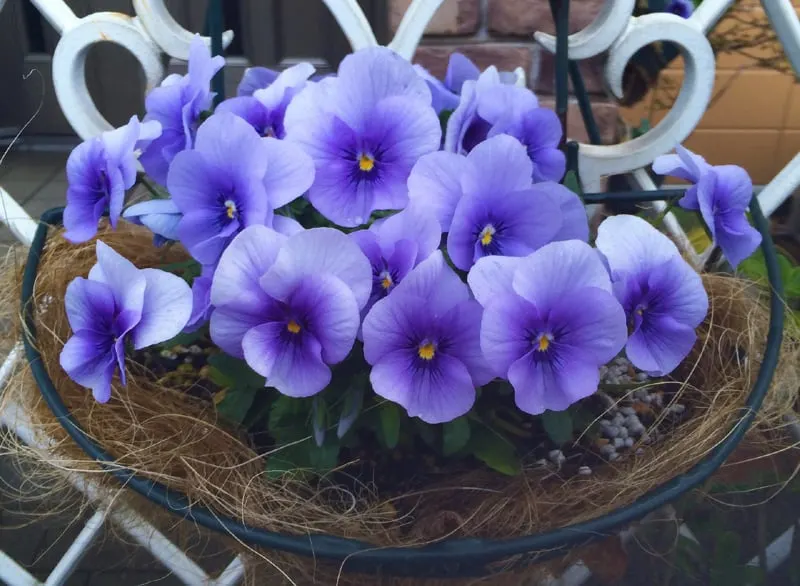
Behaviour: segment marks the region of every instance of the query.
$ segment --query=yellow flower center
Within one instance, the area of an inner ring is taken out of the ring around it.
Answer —
[[[290,333],[294,334],[298,334],[301,330],[301,326],[294,320],[290,320],[287,325],[287,329]]]
[[[540,352],[543,352],[547,351],[552,341],[552,336],[549,334],[541,334],[535,343],[537,347],[536,350]]]
[[[493,225],[489,224],[480,232],[480,241],[483,246],[487,246],[491,243],[496,232],[496,230]]]
[[[368,172],[372,171],[375,165],[375,159],[371,155],[365,154],[361,154],[359,158],[359,166],[360,170],[364,172]]]
[[[229,219],[234,219],[237,213],[237,207],[234,201],[230,200],[226,200],[224,203],[226,210],[226,214]]]
[[[388,271],[384,271],[380,274],[381,280],[381,285],[384,290],[388,290],[394,283],[390,274]]]
[[[419,346],[418,351],[418,356],[424,360],[429,361],[433,359],[435,355],[435,345],[431,342],[425,342]]]

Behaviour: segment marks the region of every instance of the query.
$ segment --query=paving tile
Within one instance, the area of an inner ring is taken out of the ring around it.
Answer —
[[[45,182],[54,177],[60,177],[65,179],[65,165],[70,152],[36,152],[12,151],[6,157],[0,167],[3,171],[0,178],[3,183],[10,181],[29,181],[33,180]]]
[[[93,573],[86,571],[78,570],[68,577],[63,586],[87,586]],[[44,583],[49,575],[49,571],[43,571],[35,570],[31,573],[38,579]]]
[[[45,532],[35,518],[29,515],[20,514],[9,510],[4,510],[2,517],[2,526],[0,526],[0,549],[24,567],[31,568],[35,561],[41,544],[45,536]]]

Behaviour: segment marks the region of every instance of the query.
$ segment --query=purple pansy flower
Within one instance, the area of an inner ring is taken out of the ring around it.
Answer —
[[[213,310],[210,299],[211,288],[213,277],[216,267],[212,265],[202,266],[201,275],[197,276],[193,281],[191,289],[192,291],[192,311],[184,330],[188,332],[193,331],[197,329],[208,321]]]
[[[635,216],[619,215],[607,219],[599,226],[596,247],[607,259],[612,278],[614,293],[626,312],[630,334],[626,348],[627,357],[639,369],[661,376],[672,372],[688,354],[696,340],[695,328],[702,322],[708,310],[708,298],[700,277],[681,256],[679,251],[670,239],[644,220]]]
[[[159,136],[161,129],[157,121],[141,123],[134,115],[126,125],[81,143],[70,153],[66,169],[68,184],[66,197],[67,203],[63,217],[66,238],[73,243],[83,242],[96,235],[98,222],[107,209],[112,227],[116,228],[118,219],[122,211],[126,191],[134,185],[136,177],[137,148]]]
[[[690,0],[670,0],[663,12],[674,14],[685,19],[690,17],[694,11],[694,3]]]
[[[656,158],[652,165],[653,171],[660,175],[669,175],[687,181],[693,185],[687,190],[679,202],[680,206],[690,210],[699,210],[699,204],[697,200],[697,184],[703,174],[711,167],[702,156],[696,154],[678,144],[675,149],[677,154],[662,155]]]
[[[181,212],[171,199],[154,199],[135,204],[127,208],[123,214],[123,218],[135,224],[145,226],[154,233],[154,246],[161,246],[167,242],[178,240],[178,226],[182,216]]]
[[[444,145],[446,151],[466,154],[487,138],[505,133],[516,138],[524,145],[533,164],[531,176],[534,182],[545,181],[560,181],[566,169],[565,155],[557,147],[564,132],[556,114],[551,110],[540,107],[534,94],[528,89],[504,83],[495,68],[489,68],[475,81],[464,82],[459,104],[448,121]]]
[[[326,228],[306,230],[288,238],[264,226],[252,226],[240,233],[223,253],[212,281],[210,331],[212,340],[228,354],[245,359],[252,368],[267,379],[269,385],[287,396],[306,397],[322,391],[331,381],[331,366],[344,360],[352,348],[360,323],[359,311],[366,303],[372,289],[372,274],[369,262],[353,240],[337,230]]]
[[[175,74],[168,76],[159,87],[155,88],[147,95],[145,103],[146,111],[145,121],[154,120],[160,122],[163,130],[161,136],[150,144],[140,158],[142,165],[149,176],[162,185],[166,185],[168,170],[173,159],[181,150],[192,149],[200,115],[204,111],[211,108],[214,95],[210,89],[210,83],[215,74],[224,66],[224,58],[220,56],[211,57],[209,48],[197,34],[191,42],[187,76]]]
[[[363,329],[365,359],[372,367],[370,378],[373,389],[379,395],[404,407],[410,416],[419,418],[428,423],[441,423],[450,421],[468,412],[475,402],[475,388],[490,381],[493,377],[481,353],[479,341],[482,307],[470,297],[468,288],[447,265],[440,251],[436,251],[409,273],[391,294],[375,304],[364,320]]]
[[[481,143],[466,156],[440,152],[424,156],[412,171],[408,181],[410,198],[413,205],[434,215],[447,233],[447,251],[456,267],[466,271],[479,258],[490,255],[525,256],[550,241],[575,238],[586,240],[588,236],[588,219],[579,198],[565,187],[552,182],[531,184],[532,164],[523,145],[510,136],[498,135]]]
[[[397,54],[384,47],[372,47],[349,55],[341,63],[337,77],[328,77],[317,83],[309,84],[292,101],[287,110],[285,120],[287,139],[300,144],[316,163],[316,177],[307,196],[314,207],[330,220],[342,226],[355,227],[367,222],[373,211],[381,209],[402,209],[409,203],[406,182],[413,164],[423,155],[438,150],[442,134],[438,118],[431,106],[430,90],[411,65]]]
[[[190,288],[181,278],[157,269],[139,269],[100,240],[96,243],[97,263],[90,271],[88,279],[79,276],[69,284],[65,297],[66,312],[73,334],[65,344],[60,355],[60,364],[71,379],[83,386],[91,389],[96,400],[103,403],[109,401],[113,374],[119,368],[122,385],[126,384],[124,364],[126,343],[130,341],[136,350],[170,339],[181,331],[189,317],[192,303]]]
[[[286,109],[294,96],[304,87],[308,79],[316,71],[310,63],[300,63],[280,73],[267,87],[255,90],[250,96],[238,96],[224,101],[217,106],[215,112],[230,112],[244,119],[262,136],[283,139],[285,135],[284,120]]]
[[[701,157],[678,145],[676,149],[677,155],[666,155],[658,157],[653,164],[653,170],[660,175],[670,175],[693,183],[679,203],[684,208],[700,212],[714,239],[734,269],[741,261],[750,256],[761,243],[761,234],[749,224],[746,214],[753,192],[752,180],[744,169],[733,165],[711,166]]]
[[[464,82],[471,80],[477,80],[480,75],[480,70],[473,62],[461,53],[455,52],[450,55],[447,70],[443,82],[433,76],[423,67],[415,64],[415,68],[425,80],[431,90],[432,98],[432,104],[437,113],[448,110],[454,110],[458,105],[461,92]]]
[[[242,119],[230,113],[213,114],[198,131],[194,150],[183,151],[176,156],[170,168],[167,185],[174,202],[183,215],[178,226],[180,240],[196,260],[207,265],[214,264],[233,237],[245,227],[258,224],[272,226],[274,208],[284,205],[303,194],[313,179],[313,165],[310,159],[296,147],[271,138],[260,138],[255,130]]]
[[[241,80],[237,88],[237,96],[252,96],[255,91],[267,87],[276,80],[280,72],[263,67],[250,67],[245,70]]]
[[[624,346],[627,336],[625,313],[613,294],[610,280],[599,254],[579,240],[550,243],[525,258],[487,257],[479,260],[469,273],[468,281],[474,295],[484,308],[480,337],[483,354],[498,376],[508,379],[514,388],[516,403],[521,410],[536,415],[548,410],[561,411],[596,391],[599,381],[599,367],[613,358]]]
[[[394,289],[413,268],[428,257],[439,246],[441,238],[441,228],[433,215],[429,213],[422,213],[414,207],[410,207],[399,213],[374,223],[369,230],[361,230],[353,232],[349,235],[358,245],[369,260],[372,267],[373,282],[371,295],[362,313],[366,314],[376,301],[385,297]]]

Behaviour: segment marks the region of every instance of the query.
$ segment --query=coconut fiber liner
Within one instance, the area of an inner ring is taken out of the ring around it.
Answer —
[[[770,318],[753,284],[726,275],[708,274],[702,277],[710,299],[709,314],[698,330],[698,343],[673,377],[682,383],[673,400],[685,404],[690,415],[642,452],[595,468],[593,475],[564,478],[550,470],[527,466],[517,477],[503,476],[477,464],[471,469],[462,463],[429,477],[422,489],[406,494],[380,495],[366,479],[354,479],[350,487],[324,478],[315,483],[267,479],[264,455],[256,454],[243,434],[219,421],[211,403],[157,383],[128,359],[128,379],[125,387],[115,381],[110,402],[98,405],[89,392],[69,379],[59,366],[59,353],[70,332],[63,300],[68,283],[76,276],[86,276],[95,261],[95,240],[76,246],[64,240],[62,229],[52,228],[39,267],[35,288],[37,345],[50,378],[82,429],[126,467],[185,494],[189,500],[255,527],[298,535],[325,533],[361,540],[379,547],[423,544],[450,537],[506,538],[535,533],[591,519],[625,505],[692,467],[728,434],[751,389],[759,366]],[[34,430],[52,439],[52,448],[36,472],[53,476],[44,483],[54,494],[66,485],[64,470],[88,474],[117,499],[123,499],[161,527],[178,523],[172,515],[126,490],[107,472],[103,472],[69,437],[42,398],[25,363],[12,376],[3,400],[20,404],[32,420]],[[261,584],[434,584],[451,582],[341,575],[339,564],[273,551],[258,551],[230,537],[225,544],[234,552],[247,552],[249,576]],[[778,443],[784,415],[793,412],[797,398],[800,345],[790,326],[784,336],[781,359],[769,393],[749,435],[750,441]],[[116,232],[102,225],[98,237],[142,269],[182,261],[189,257],[181,247],[153,248],[150,231],[122,222]],[[8,255],[1,292],[6,319],[14,324],[11,341],[22,334],[18,312],[23,250]],[[533,567],[486,579],[489,584],[529,584],[538,569]],[[18,453],[27,451],[17,442]]]

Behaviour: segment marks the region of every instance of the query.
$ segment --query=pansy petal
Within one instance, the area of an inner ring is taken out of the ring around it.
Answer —
[[[447,69],[444,80],[445,85],[453,92],[460,93],[462,87],[465,82],[471,80],[477,80],[480,75],[480,70],[473,62],[461,53],[455,52],[450,55]]]
[[[587,243],[589,236],[589,229],[587,212],[580,198],[565,186],[552,182],[541,182],[530,188],[539,197],[548,198],[559,206],[562,217],[562,222],[561,226],[552,239],[553,241],[580,240]]]
[[[251,329],[265,323],[267,319],[265,315],[275,302],[268,300],[264,306],[252,312],[240,311],[233,307],[215,307],[209,321],[209,327],[211,340],[226,353],[237,358],[244,358],[242,342],[246,333]]]
[[[436,365],[424,368],[415,368],[412,353],[406,350],[397,350],[383,357],[371,370],[370,379],[374,391],[379,395],[404,407],[411,417],[418,417],[429,424],[442,423],[453,420],[469,411],[475,401],[475,388],[469,373],[463,363],[456,359],[445,355],[437,356]]]
[[[331,379],[331,370],[321,359],[321,344],[311,335],[301,335],[303,340],[295,342],[287,342],[285,338],[285,327],[280,323],[274,322],[258,326],[248,331],[243,340],[244,357],[253,370],[265,377],[268,385],[277,389],[280,393],[292,397],[308,397],[317,394],[327,386]]]
[[[100,332],[109,331],[114,319],[115,309],[115,303],[112,291],[109,286],[104,283],[93,281],[81,277],[77,277],[69,283],[65,295],[65,307],[69,323],[73,333],[82,330],[88,330]]]
[[[475,195],[493,191],[500,196],[505,194],[530,188],[533,165],[524,146],[515,138],[505,135],[498,135],[481,143],[473,149],[466,158],[470,164],[464,177],[463,182],[465,195]]]
[[[612,271],[626,272],[633,274],[649,267],[659,265],[680,254],[676,246],[669,238],[643,219],[632,215],[618,215],[607,218],[599,225],[596,245],[606,258]]]
[[[257,313],[268,301],[268,297],[259,284],[261,278],[273,265],[281,247],[287,241],[286,237],[264,226],[250,226],[236,236],[223,253],[215,272],[211,289],[211,304],[217,307],[230,306],[239,310]]]
[[[382,245],[394,244],[402,240],[409,240],[417,244],[417,262],[422,261],[438,248],[441,240],[441,227],[432,212],[420,209],[414,205],[402,211],[372,225]]]
[[[512,283],[514,272],[521,261],[519,257],[491,256],[480,258],[470,269],[467,280],[472,293],[480,304],[485,307],[500,295],[513,294]]]
[[[249,123],[241,118],[229,112],[222,112],[211,116],[202,123],[197,131],[195,143],[195,150],[203,155],[205,161],[212,167],[226,169],[232,168],[241,169],[246,169],[248,176],[259,178],[263,177],[269,161],[262,139]]]
[[[134,223],[146,226],[155,234],[169,240],[178,240],[178,225],[182,216],[181,212],[171,199],[154,199],[135,204],[127,208],[122,217]]]
[[[534,165],[532,179],[534,182],[551,181],[559,181],[563,178],[566,171],[566,158],[563,152],[556,147],[544,147],[529,152]]]
[[[515,273],[512,285],[516,293],[528,300],[538,307],[551,307],[562,296],[571,291],[594,287],[611,293],[611,285],[609,275],[595,250],[585,243],[573,240],[548,244],[523,259]]]
[[[437,250],[429,257],[410,272],[395,289],[394,292],[400,292],[424,299],[428,307],[433,314],[439,314],[448,311],[457,304],[469,298],[469,288],[447,264],[441,252]]]
[[[144,295],[141,320],[130,333],[136,350],[168,340],[178,334],[183,329],[192,314],[193,298],[191,289],[183,279],[177,276],[158,269],[146,268],[141,271],[147,282]]]
[[[696,334],[694,328],[678,322],[670,316],[664,315],[649,319],[645,319],[638,330],[629,338],[626,348],[626,354],[631,363],[639,369],[659,376],[672,372],[688,354],[691,350],[696,340]]]
[[[753,254],[762,241],[762,236],[755,228],[750,225],[744,212],[730,212],[717,218],[716,240],[725,257],[734,269],[739,263]]]
[[[286,236],[291,236],[303,231],[304,227],[299,222],[292,218],[277,214],[273,216],[272,223],[272,228],[277,232]]]
[[[408,178],[408,190],[412,206],[424,211],[430,210],[445,232],[449,230],[455,208],[462,194],[461,178],[465,175],[468,164],[465,157],[453,153],[443,152],[436,152],[421,157],[414,166]]]
[[[91,332],[84,331],[72,336],[66,343],[62,349],[59,358],[61,366],[71,379],[82,386],[92,389],[93,395],[98,402],[104,403],[109,400],[111,391],[111,383],[117,364],[112,349],[113,339],[109,336],[99,336]]]
[[[426,300],[420,297],[395,290],[390,297],[386,297],[376,302],[366,316],[363,323],[364,357],[369,364],[374,365],[384,356],[399,347],[403,346],[414,333],[416,324],[427,319]]]
[[[481,349],[481,328],[483,309],[477,301],[471,299],[460,303],[450,310],[442,319],[441,325],[444,335],[448,340],[447,354],[456,357],[465,365],[471,376],[475,385],[480,386],[486,384],[495,377],[495,368],[489,364]]]
[[[753,188],[752,181],[746,170],[741,167],[733,165],[722,165],[713,167],[713,173],[715,180],[713,199],[720,209],[744,211],[749,204],[753,196]]]
[[[480,343],[483,354],[496,376],[505,377],[511,365],[532,349],[528,324],[537,318],[538,314],[535,307],[525,300],[512,293],[500,293],[485,309],[481,324]]]
[[[89,279],[107,284],[118,302],[120,311],[130,311],[141,316],[146,284],[146,279],[139,269],[109,246],[98,240],[96,246],[97,262],[90,271]]]
[[[663,264],[653,268],[647,279],[648,289],[652,292],[657,292],[658,306],[659,313],[668,314],[682,323],[691,327],[697,327],[704,319],[708,310],[708,295],[703,285],[700,275],[681,257],[677,256]]]
[[[316,71],[313,65],[307,62],[303,62],[294,65],[281,72],[267,87],[256,90],[252,95],[268,108],[273,109],[279,108],[286,98],[286,91],[297,91],[301,89],[307,81]]]
[[[251,96],[256,90],[264,88],[270,85],[278,77],[279,72],[263,67],[247,67],[237,88],[237,96]]]
[[[353,292],[360,308],[364,306],[369,298],[372,287],[372,269],[369,261],[355,242],[342,232],[331,228],[314,228],[296,234],[288,239],[278,254],[274,264],[260,282],[263,289],[277,299],[284,299],[301,276],[327,273],[337,277],[347,285]]]
[[[261,143],[264,154],[268,161],[267,167],[263,182],[271,204],[274,209],[284,206],[305,193],[313,183],[315,175],[315,168],[313,160],[298,146],[292,143],[271,138],[264,138]]]

